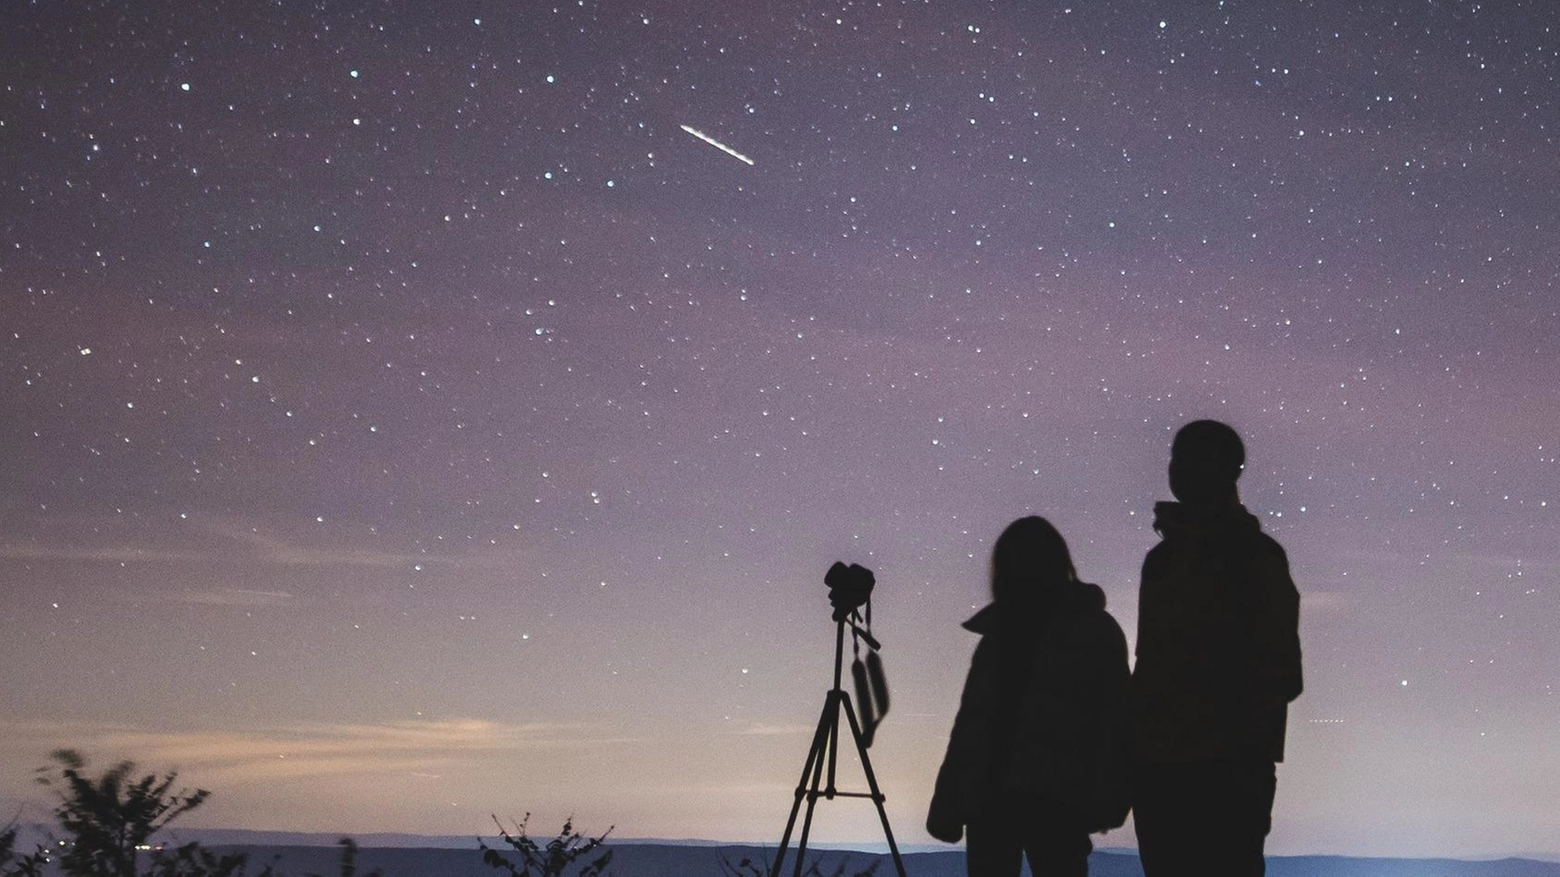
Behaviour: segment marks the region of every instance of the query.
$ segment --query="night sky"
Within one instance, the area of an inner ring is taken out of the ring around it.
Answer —
[[[507,3],[19,3],[0,13],[0,816],[47,817],[32,772],[60,745],[168,769],[215,794],[188,825],[343,832],[491,833],[490,812],[635,837],[778,841],[831,671],[833,632],[822,574],[838,558],[875,569],[874,621],[895,702],[871,753],[901,842],[925,842],[922,820],[975,638],[958,625],[986,600],[989,547],[1006,522],[1032,512],[1055,522],[1131,639],[1137,579],[1174,429],[1197,416],[1227,420],[1247,437],[1243,499],[1287,549],[1301,593],[1307,691],[1292,709],[1270,851],[1416,855],[1560,852],[1560,387],[1560,8],[1546,2],[1256,2]],[[820,803],[822,840],[882,840],[868,803]]]

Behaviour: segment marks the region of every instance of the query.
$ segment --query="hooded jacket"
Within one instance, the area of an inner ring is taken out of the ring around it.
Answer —
[[[1031,605],[990,604],[962,625],[982,638],[976,647],[928,814],[928,830],[937,838],[954,841],[987,806],[1019,800],[1046,802],[1077,817],[1080,830],[1099,831],[1118,826],[1125,820],[1128,795],[1125,784],[1131,750],[1128,665],[1125,638],[1119,626],[1105,610],[1105,593],[1095,585],[1070,580]]]
[[[1238,504],[1207,506],[1162,502],[1155,506],[1155,526],[1163,540],[1146,555],[1142,572],[1133,689],[1136,712],[1136,748],[1138,759],[1151,764],[1206,760],[1283,760],[1287,706],[1303,689],[1298,623],[1299,599],[1282,546],[1261,531],[1258,520]]]

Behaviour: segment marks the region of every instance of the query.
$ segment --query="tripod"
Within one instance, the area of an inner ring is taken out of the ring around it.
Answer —
[[[797,786],[795,797],[771,874],[779,877],[796,820],[804,798],[807,803],[792,877],[801,877],[815,805],[820,797],[832,800],[837,796],[867,798],[874,802],[882,824],[898,877],[906,877],[906,872],[891,830],[884,806],[885,797],[879,789],[856,714],[849,696],[841,687],[844,633],[847,621],[841,618],[837,623],[833,686],[827,693],[818,725]],[[839,719],[841,711],[846,716],[870,792],[849,792],[837,790],[835,783],[837,757],[839,745]],[[871,642],[870,634],[857,628],[853,619],[850,624],[854,635],[864,636]],[[827,784],[824,784],[825,761],[827,761]]]

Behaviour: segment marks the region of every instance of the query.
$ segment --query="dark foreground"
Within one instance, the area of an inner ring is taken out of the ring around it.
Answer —
[[[1560,877],[1560,864],[1520,859],[1469,861],[1437,859],[1397,859],[1304,856],[1268,858],[1268,877]],[[767,861],[773,850],[755,846],[686,846],[666,844],[625,843],[608,845],[615,852],[609,872],[624,877],[700,877],[704,875],[741,875],[751,877],[757,873],[742,863]],[[478,850],[365,847],[359,852],[358,873],[380,868],[386,877],[489,877],[501,873],[483,865]],[[303,846],[250,846],[222,848],[249,851],[252,867],[274,861],[287,874],[329,874],[339,872],[339,852],[335,847]],[[809,872],[828,877],[849,877],[870,871],[876,877],[894,877],[894,868],[888,855],[843,851],[808,852]],[[962,850],[903,855],[908,877],[961,877],[965,874]],[[1090,877],[1143,877],[1137,857],[1131,853],[1095,852],[1090,859]],[[784,870],[789,875],[792,863],[788,861]]]

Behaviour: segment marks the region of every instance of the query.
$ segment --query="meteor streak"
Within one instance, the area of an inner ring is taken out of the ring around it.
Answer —
[[[683,123],[680,128],[691,135],[750,166],[754,166],[754,161],[746,156],[696,129]]]

